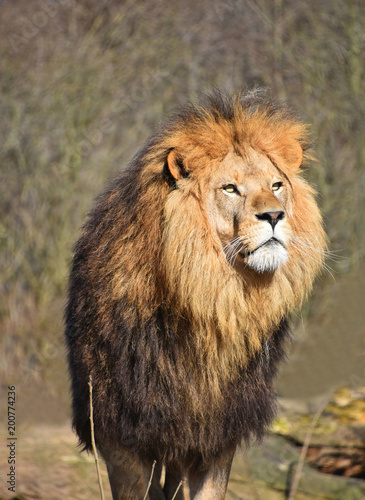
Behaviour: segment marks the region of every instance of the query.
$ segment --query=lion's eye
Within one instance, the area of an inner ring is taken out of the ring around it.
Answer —
[[[239,192],[236,186],[232,184],[227,184],[229,185],[223,186],[223,190],[228,193],[233,194],[231,193],[235,193],[239,194]]]
[[[283,186],[283,182],[275,182],[272,186],[272,191],[276,191],[281,190],[279,189]]]

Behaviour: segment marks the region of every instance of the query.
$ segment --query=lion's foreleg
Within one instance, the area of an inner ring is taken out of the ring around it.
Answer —
[[[214,461],[209,468],[201,471],[195,469],[190,472],[188,480],[190,492],[190,498],[196,500],[224,500],[226,493],[234,452],[233,450],[232,452]]]
[[[148,461],[143,460],[135,453],[129,450],[118,448],[112,445],[108,446],[103,445],[100,450],[106,464],[113,498],[113,500],[143,500],[147,490],[151,476],[153,464]],[[152,480],[147,498],[150,500],[166,500],[160,484],[162,465],[156,464],[154,468]]]
[[[167,468],[166,473],[165,479],[164,490],[165,496],[167,500],[175,499],[173,500],[190,500],[189,488],[186,477],[185,477],[180,474],[176,474],[172,471]],[[182,483],[180,486],[180,481]]]

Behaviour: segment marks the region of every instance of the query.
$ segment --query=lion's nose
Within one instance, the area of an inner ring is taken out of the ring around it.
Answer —
[[[285,212],[283,211],[270,211],[259,214],[256,214],[256,218],[260,220],[265,220],[269,222],[274,230],[275,227],[277,223],[285,217]]]

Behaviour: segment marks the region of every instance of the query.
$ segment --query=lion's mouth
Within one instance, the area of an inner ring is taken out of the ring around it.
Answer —
[[[239,254],[242,258],[246,258],[253,254],[260,249],[266,246],[267,247],[271,247],[279,245],[283,247],[284,248],[286,248],[283,242],[275,237],[272,237],[267,240],[254,249],[250,251],[240,252]]]

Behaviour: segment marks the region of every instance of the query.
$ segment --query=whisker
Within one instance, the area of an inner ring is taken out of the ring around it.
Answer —
[[[330,266],[323,261],[317,258],[313,255],[306,251],[303,247],[299,246],[297,246],[293,243],[292,242],[292,246],[298,250],[300,252],[307,257],[311,259],[315,262],[322,265],[325,270],[329,273],[334,281],[336,281],[333,272],[336,272]]]
[[[246,246],[243,242],[242,243],[238,248],[238,249],[234,255],[232,260],[232,264],[233,266],[235,262],[238,255]]]
[[[319,258],[307,251],[309,249],[313,249],[309,247],[305,247],[299,244],[296,244],[292,243],[292,246],[298,250],[304,255],[311,257],[315,262],[322,264],[324,264],[324,260]],[[324,255],[322,254],[321,254],[322,256]]]
[[[227,257],[228,261],[231,261],[233,258],[236,252],[238,247],[240,247],[241,243],[242,242],[238,242],[234,247],[230,248],[229,252],[227,253]]]
[[[247,239],[240,236],[235,238],[224,247],[226,255],[227,261],[228,259],[229,264],[233,266],[238,255],[247,245]]]
[[[228,246],[228,251],[225,251],[227,260],[231,263],[237,253],[237,248],[239,248],[242,244],[243,243],[241,237],[236,237],[224,247],[225,250]],[[238,254],[239,252],[241,250],[238,250]]]
[[[227,247],[229,247],[241,239],[239,236],[235,238],[227,243],[223,248],[224,251]]]
[[[226,244],[223,248],[224,252],[228,248],[227,254],[228,253],[232,251],[232,247],[233,249],[238,242],[239,244],[240,238],[241,237],[236,237],[231,241]]]
[[[304,246],[324,255],[330,260],[334,262],[341,262],[344,258],[335,251],[319,249],[312,245],[312,241],[311,241],[306,238],[301,237],[297,236],[294,236],[291,238],[301,245]]]
[[[314,251],[326,257],[327,259],[337,263],[342,261],[343,259],[335,254],[335,253],[330,251],[319,249],[309,244],[308,240],[301,241],[303,240],[301,239],[300,241],[298,237],[293,237],[292,240],[297,242],[302,248],[306,248]]]

